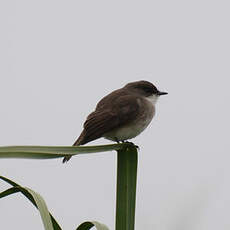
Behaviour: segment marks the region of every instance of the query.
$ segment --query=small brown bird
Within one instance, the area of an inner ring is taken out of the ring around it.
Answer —
[[[149,124],[155,114],[155,105],[158,98],[162,95],[166,95],[168,93],[159,91],[153,84],[147,81],[141,80],[143,81],[138,81],[129,83],[122,88],[114,91],[103,98],[99,102],[96,107],[95,111],[89,114],[84,124],[84,128],[82,132],[76,141],[73,146],[83,145],[89,142],[102,137],[120,143],[133,138],[140,134]],[[63,163],[67,162],[72,156],[68,156],[63,158]]]

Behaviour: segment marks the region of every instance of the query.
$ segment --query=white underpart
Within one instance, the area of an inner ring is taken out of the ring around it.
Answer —
[[[152,95],[148,97],[145,98],[152,103],[154,105],[155,105],[159,97],[160,96],[154,95]]]
[[[121,127],[121,128],[114,130],[108,133],[104,136],[106,139],[113,140],[115,141],[116,139],[120,141],[122,140],[126,140],[131,139],[137,136],[138,135],[148,126],[152,119],[155,113],[155,111],[153,110],[154,112],[149,114],[145,119],[137,121],[137,122],[131,125]],[[158,96],[157,95],[153,95],[145,98],[153,105],[149,105],[150,107],[155,106],[156,102],[157,102]]]

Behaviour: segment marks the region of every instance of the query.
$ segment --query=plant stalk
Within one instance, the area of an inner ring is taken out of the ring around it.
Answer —
[[[134,230],[135,222],[135,214],[136,192],[137,169],[138,155],[137,150],[135,146],[132,146],[125,149],[117,151],[117,186],[116,209],[116,225],[115,230]]]

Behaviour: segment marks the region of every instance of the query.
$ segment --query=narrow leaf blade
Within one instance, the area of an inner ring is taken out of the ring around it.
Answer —
[[[54,230],[51,219],[48,209],[48,208],[44,200],[41,196],[41,195],[28,188],[23,188],[31,194],[34,200],[35,201],[41,216],[44,226],[45,230]]]
[[[15,193],[20,192],[28,199],[29,199],[34,206],[40,210],[39,207],[41,207],[41,206],[44,201],[42,197],[38,194],[33,191],[33,190],[26,188],[23,187],[11,180],[5,177],[1,176],[0,175],[0,179],[1,179],[6,182],[13,186],[12,188],[8,189],[1,193],[0,194],[0,198],[2,198]],[[53,228],[51,229],[56,230],[62,230],[61,228],[53,216],[49,213],[52,223]],[[38,199],[41,204],[38,208]],[[47,210],[44,212],[46,212],[45,216],[47,219]],[[42,211],[43,213],[43,208],[45,208],[45,206],[42,206]],[[37,197],[37,202],[35,201],[35,197]],[[49,222],[48,226],[50,224]]]
[[[6,146],[0,147],[0,158],[17,158],[38,159],[42,159],[61,158],[67,156],[72,156],[80,154],[95,153],[110,151],[115,150],[120,150],[129,145],[129,143],[126,143],[122,144],[113,144],[109,145],[91,146]]]
[[[138,159],[137,156],[137,148],[133,146],[125,150],[118,151],[117,173],[117,190],[116,213],[116,230],[134,230],[135,222],[135,213],[136,191],[137,166]]]
[[[109,228],[105,225],[96,221],[87,221],[83,223],[75,230],[88,230],[92,228],[92,227],[96,227],[97,230],[109,230]]]

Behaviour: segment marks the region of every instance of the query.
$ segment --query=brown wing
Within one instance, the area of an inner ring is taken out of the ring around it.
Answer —
[[[97,109],[88,116],[84,124],[84,129],[74,145],[82,145],[101,137],[106,133],[127,123],[135,119],[139,112],[139,107],[137,97],[132,95],[124,95],[126,96],[121,96],[117,98],[108,104],[107,103],[102,107]]]

